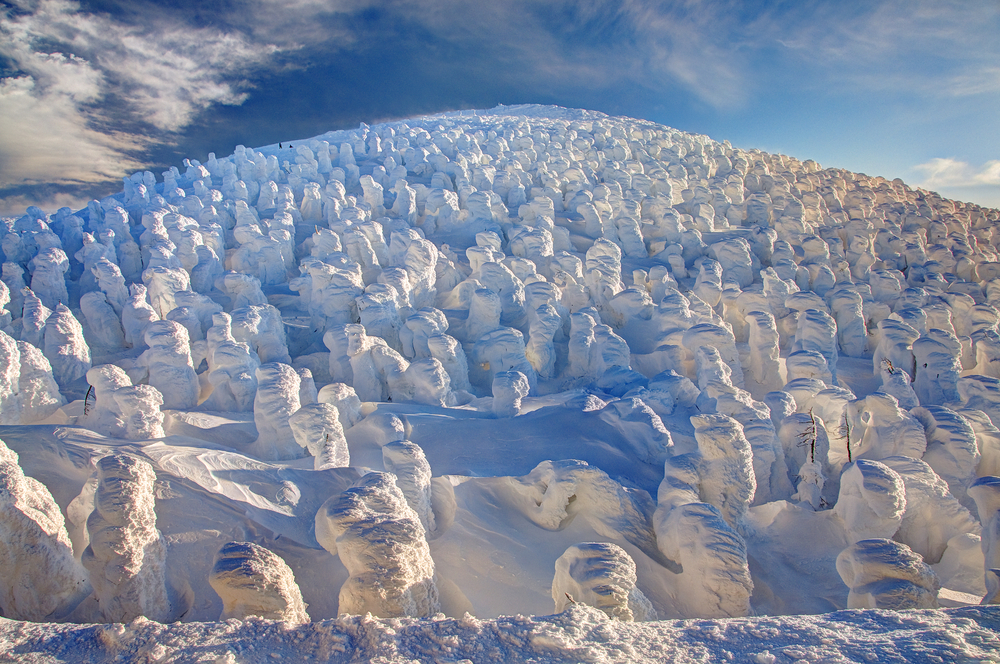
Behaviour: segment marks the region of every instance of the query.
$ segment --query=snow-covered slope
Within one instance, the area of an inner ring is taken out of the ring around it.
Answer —
[[[0,436],[12,452],[0,523],[12,540],[52,540],[44,555],[79,573],[41,615],[17,613],[43,585],[22,549],[0,549],[6,616],[88,623],[147,617],[191,626],[47,627],[0,623],[16,648],[59,660],[81,640],[95,640],[93,658],[253,660],[271,655],[411,659],[589,660],[748,657],[760,662],[823,658],[976,659],[996,648],[997,613],[990,607],[909,614],[845,612],[819,617],[625,626],[621,622],[969,605],[998,597],[1000,418],[1000,212],[958,203],[893,182],[720,143],[647,122],[555,107],[517,106],[416,118],[254,149],[126,179],[122,194],[49,216],[34,208],[2,225]],[[295,628],[257,621],[204,623],[253,613],[323,621]],[[381,621],[336,616],[372,610]]]

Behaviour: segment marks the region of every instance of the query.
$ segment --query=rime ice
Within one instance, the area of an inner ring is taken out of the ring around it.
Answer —
[[[293,623],[302,623],[310,621],[292,571],[282,559],[263,547],[247,542],[230,542],[222,547],[216,557],[209,580],[213,588],[223,600],[223,611],[220,619],[242,619],[252,616]]]
[[[139,616],[161,621],[166,620],[171,612],[164,579],[166,544],[156,526],[154,487],[155,473],[148,463],[134,457],[119,454],[105,457],[98,462],[98,484],[94,510],[87,522],[90,544],[83,554],[83,563],[89,573],[103,618],[108,621],[127,622]]]
[[[88,588],[87,573],[75,559],[62,513],[46,487],[33,478],[25,476],[18,463],[18,456],[0,440],[0,567],[3,571],[0,587],[0,607],[5,617],[16,620],[41,621],[55,617],[78,603]]]
[[[334,132],[284,145],[238,149],[230,156],[125,178],[122,194],[48,216],[36,208],[0,227],[4,262],[0,295],[0,418],[4,424],[60,423],[53,440],[40,428],[19,442],[37,471],[85,482],[87,454],[126,444],[131,456],[101,463],[88,560],[97,593],[71,619],[106,620],[174,616],[165,601],[168,578],[178,614],[201,621],[217,602],[206,581],[216,579],[228,615],[268,615],[295,622],[345,612],[385,616],[552,611],[591,616],[590,603],[617,617],[716,617],[864,606],[928,606],[936,589],[927,566],[947,591],[997,595],[996,524],[990,479],[1000,474],[1000,288],[999,213],[889,181],[731,145],[645,122],[568,109],[519,107],[446,114]],[[73,543],[85,547],[93,479],[68,506]],[[154,492],[159,499],[166,541],[155,535]],[[119,555],[128,557],[129,576],[113,573]],[[162,561],[164,540],[179,557]],[[301,578],[297,600],[289,569]]]
[[[323,504],[316,516],[316,536],[324,548],[340,557],[351,575],[340,590],[340,613],[371,614],[381,617],[419,616],[428,617],[439,609],[438,592],[434,580],[434,565],[428,549],[423,526],[395,483],[393,474],[371,473],[363,478],[357,485]]]

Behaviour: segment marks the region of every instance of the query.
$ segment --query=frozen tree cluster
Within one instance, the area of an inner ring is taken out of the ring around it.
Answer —
[[[843,607],[933,608],[943,587],[1000,602],[1000,264],[1000,211],[952,201],[902,183],[730,145],[648,122],[548,107],[525,106],[446,114],[332,132],[311,139],[184,162],[159,176],[144,171],[125,178],[122,193],[49,215],[36,208],[0,224],[0,424],[78,426],[150,456],[116,452],[97,461],[82,564],[74,558],[62,515],[44,486],[22,472],[15,454],[1,450],[3,491],[0,606],[5,616],[41,620],[65,615],[91,588],[103,621],[176,618],[165,576],[169,547],[156,527],[156,449],[204,418],[221,418],[254,429],[247,441],[219,440],[241,459],[227,469],[284,469],[341,477],[364,442],[382,450],[363,455],[361,479],[331,494],[307,497],[292,479],[253,506],[279,504],[283,517],[307,520],[316,541],[346,569],[338,604],[340,613],[427,617],[468,600],[450,579],[440,592],[433,557],[446,548],[463,482],[433,475],[434,441],[410,439],[429,416],[487,422],[463,439],[471,458],[496,435],[506,441],[546,408],[595,413],[630,442],[622,455],[663,472],[650,487],[564,457],[528,467],[505,488],[535,526],[557,533],[580,515],[604,540],[561,543],[550,581],[556,611],[584,602],[619,620],[750,615],[756,584],[752,550],[778,528],[824,533],[832,548],[825,573],[840,575]],[[300,623],[310,620],[290,562],[238,532],[217,553],[209,580],[223,604],[222,618],[257,616]],[[35,580],[38,597],[20,596],[18,574]],[[558,425],[523,443],[526,448],[562,434]]]

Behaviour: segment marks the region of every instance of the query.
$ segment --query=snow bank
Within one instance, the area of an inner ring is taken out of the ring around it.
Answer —
[[[222,662],[245,660],[299,660],[322,659],[334,662],[360,660],[415,661],[443,656],[458,661],[613,661],[624,658],[638,662],[675,661],[681,664],[709,661],[777,662],[781,659],[867,661],[875,659],[964,661],[987,661],[995,653],[998,636],[994,609],[987,607],[902,612],[851,610],[816,616],[761,617],[715,621],[666,621],[637,624],[610,620],[601,610],[577,603],[559,615],[534,617],[515,616],[484,620],[473,617],[457,618],[377,620],[363,616],[350,616],[294,627],[282,622],[253,619],[214,623],[161,624],[140,620],[127,625],[47,625],[0,621],[0,632],[11,652],[45,661],[58,661],[66,651],[85,641],[89,660],[100,664],[129,659],[173,659],[185,662],[199,657]]]

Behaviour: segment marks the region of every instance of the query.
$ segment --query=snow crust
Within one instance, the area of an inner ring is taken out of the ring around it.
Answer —
[[[376,620],[363,616],[347,616],[296,626],[282,622],[253,619],[208,623],[161,624],[143,619],[126,625],[72,625],[20,623],[0,618],[0,632],[12,653],[27,655],[44,664],[66,661],[65,654],[86,643],[88,659],[97,663],[133,660],[240,662],[244,661],[419,662],[435,658],[455,661],[566,662],[674,661],[684,664],[708,661],[778,662],[783,660],[815,662],[835,660],[861,662],[877,659],[898,662],[928,660],[989,662],[998,646],[995,610],[990,607],[899,612],[846,610],[820,616],[761,617],[715,621],[694,620],[633,623],[610,620],[601,610],[578,604],[559,615],[540,617],[515,616],[493,619],[455,618]]]
[[[827,617],[720,621],[753,614],[805,614],[848,608],[918,608],[998,602],[1000,355],[1000,214],[885,180],[718,142],[642,121],[555,107],[523,106],[415,118],[254,149],[130,178],[117,196],[47,215],[36,208],[0,224],[0,428],[5,484],[4,543],[0,593],[5,618],[132,623],[108,627],[21,628],[13,641],[44,658],[60,640],[94,630],[103,657],[187,658],[186,639],[203,639],[221,661],[242,661],[250,638],[279,654],[361,652],[385,659],[452,658],[655,659],[674,651],[693,659],[743,656],[757,662],[871,656],[821,621],[862,634],[870,622],[908,643],[885,613],[831,614]],[[974,659],[996,642],[996,616],[987,608],[892,619],[970,635],[915,651],[875,639],[881,652]],[[213,636],[196,624],[161,627],[147,621],[215,620],[230,617]],[[796,627],[837,644],[813,654]],[[715,618],[713,623],[620,624],[658,619]],[[287,641],[264,618],[286,622]]]

